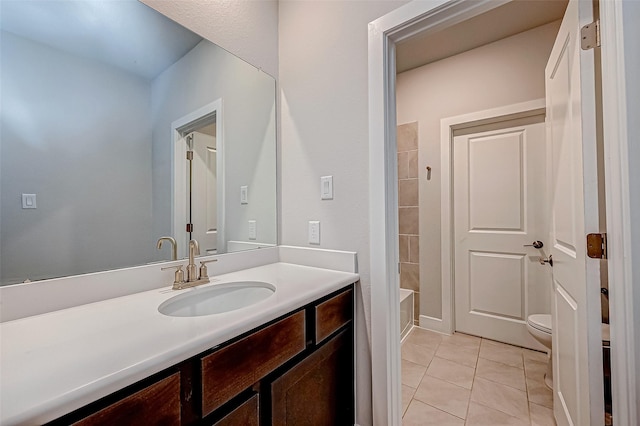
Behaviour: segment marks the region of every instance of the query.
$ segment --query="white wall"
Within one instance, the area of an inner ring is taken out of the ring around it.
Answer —
[[[420,208],[420,314],[441,319],[442,311],[441,297],[440,214],[440,119],[536,99],[545,98],[544,69],[559,27],[558,21],[516,35],[464,53],[402,73],[397,76],[397,124],[418,121],[419,133],[419,170],[425,170],[426,166],[432,166],[431,181],[421,179],[419,186]]]
[[[258,242],[276,243],[276,151],[275,128],[275,83],[272,77],[247,64],[209,41],[204,40],[154,80],[152,85],[153,127],[153,194],[154,216],[153,237],[158,238],[163,235],[171,235],[172,220],[171,189],[173,180],[172,169],[172,142],[171,123],[176,120],[218,99],[222,99],[225,167],[225,210],[226,216],[225,231],[227,240],[248,241],[248,219],[256,220]],[[240,189],[242,185],[249,185],[249,205],[240,205]],[[184,253],[184,247],[179,247],[180,252]]]
[[[141,1],[205,38],[213,42],[273,76],[277,78],[278,74],[278,2],[274,0],[193,0],[188,1],[180,0],[141,0]]]
[[[357,295],[357,387],[358,399],[357,420],[360,425],[371,425],[371,384],[369,326],[370,318],[368,155],[368,23],[402,5],[402,1],[281,1],[279,17],[279,78],[281,102],[281,151],[282,244],[308,246],[307,225],[309,220],[320,220],[321,247],[357,251],[362,292]],[[322,201],[320,197],[320,176],[333,175],[334,199]]]
[[[2,91],[1,140],[2,282],[15,282],[105,270],[144,263],[151,259],[151,178],[150,85],[149,81],[96,61],[83,59],[4,32],[1,37]],[[37,209],[24,211],[21,207],[21,193],[36,193]],[[118,137],[114,139],[114,128],[118,129]],[[115,239],[119,250],[113,250]]]

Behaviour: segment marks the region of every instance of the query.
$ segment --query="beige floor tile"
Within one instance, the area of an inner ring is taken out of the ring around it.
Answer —
[[[480,377],[476,377],[473,384],[473,388],[471,394],[471,400],[491,408],[498,410],[515,417],[520,418],[529,418],[529,410],[527,398],[527,393],[514,388],[487,380]]]
[[[553,394],[552,390],[545,385],[543,381],[533,380],[527,379],[527,392],[529,401],[549,408],[553,408]]]
[[[426,371],[426,367],[422,365],[411,362],[403,359],[401,362],[401,380],[403,385],[409,386],[413,388],[417,388],[424,375]]]
[[[546,360],[543,362],[525,359],[524,361],[525,371],[525,375],[528,380],[532,380],[540,382],[543,382],[547,369],[548,361]]]
[[[552,409],[532,403],[530,403],[531,426],[556,426],[556,424]]]
[[[497,342],[491,341],[483,338],[480,347],[479,357],[502,363],[511,366],[523,369],[524,367],[523,363],[522,348],[517,347]]]
[[[465,425],[470,426],[529,426],[529,418],[517,418],[496,410],[474,402],[470,402],[469,409]]]
[[[524,370],[486,359],[482,358],[479,358],[476,370],[476,376],[480,377],[502,384],[524,391],[526,391],[526,387]]]
[[[444,341],[437,347],[436,356],[451,361],[470,367],[475,368],[477,362],[479,347],[462,346]]]
[[[407,337],[404,343],[408,343],[421,346],[425,346],[434,352],[436,351],[438,346],[442,340],[442,335],[438,333],[432,332],[415,326]]]
[[[464,366],[460,364],[440,358],[436,356],[431,362],[427,371],[427,375],[444,380],[467,389],[471,389],[472,386],[475,369],[470,367]]]
[[[434,355],[434,351],[429,348],[429,347],[417,345],[405,341],[402,345],[401,350],[402,355],[402,359],[403,359],[428,367]]]
[[[468,347],[479,348],[482,339],[479,337],[457,332],[450,336],[445,335],[442,337],[442,341],[447,343],[454,344],[460,346],[464,346]]]
[[[408,386],[406,385],[402,385],[402,410],[403,416],[406,411],[412,399],[416,389]]]
[[[461,418],[465,418],[469,402],[470,391],[469,390],[434,377],[425,376],[414,394],[414,400],[419,400],[443,411]]]
[[[547,362],[548,357],[546,353],[527,349],[523,349],[522,352],[525,363],[529,360],[539,362]]]
[[[403,418],[403,426],[427,426],[431,425],[436,426],[464,426],[464,420],[439,410],[429,405],[414,399],[409,406]]]

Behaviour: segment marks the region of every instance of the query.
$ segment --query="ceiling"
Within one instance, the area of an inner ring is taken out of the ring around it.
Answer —
[[[401,42],[396,45],[396,63],[397,73],[404,72],[499,40],[557,20],[563,16],[568,0],[515,0],[470,19],[436,32],[423,33]]]
[[[190,51],[202,38],[136,0],[99,1],[93,0],[0,0],[0,29],[22,37],[72,54],[106,63],[147,78],[153,78]]]

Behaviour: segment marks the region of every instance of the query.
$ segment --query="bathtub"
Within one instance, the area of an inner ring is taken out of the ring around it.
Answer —
[[[414,309],[414,291],[406,289],[401,288],[399,289],[400,311],[400,322],[401,340],[408,334],[411,329],[413,325]]]

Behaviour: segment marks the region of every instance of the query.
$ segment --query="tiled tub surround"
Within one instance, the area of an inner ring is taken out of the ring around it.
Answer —
[[[448,336],[415,327],[402,344],[402,394],[404,426],[421,425],[464,425],[471,426],[516,425],[555,426],[552,412],[553,402],[552,391],[545,386],[543,378],[547,360],[546,354],[459,333]]]
[[[0,369],[0,424],[39,424],[52,420],[214,346],[248,331],[358,280],[357,273],[280,262],[216,276],[209,285],[237,281],[265,281],[276,286],[276,293],[265,300],[249,307],[226,313],[199,317],[179,318],[164,316],[156,310],[162,302],[177,294],[169,285],[147,291],[0,323],[1,350]],[[311,263],[305,253],[296,252],[280,258],[297,258],[303,263]],[[355,266],[355,253],[345,253],[348,262]],[[320,257],[330,266],[332,253]]]
[[[398,194],[399,216],[399,240],[400,274],[400,287],[414,291],[414,323],[418,324],[419,316],[420,267],[419,260],[419,182],[418,153],[418,123],[414,122],[401,125],[397,127]]]

